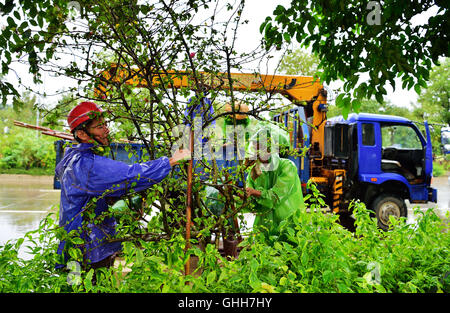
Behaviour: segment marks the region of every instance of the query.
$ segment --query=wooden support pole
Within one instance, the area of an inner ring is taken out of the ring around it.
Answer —
[[[52,136],[55,137],[66,140],[73,141],[74,141],[74,138],[72,134],[59,131],[56,131],[49,128],[29,124],[18,121],[14,121],[14,125],[17,126],[25,128],[32,129],[39,131],[44,135]]]
[[[190,133],[189,142],[191,154],[191,157],[188,164],[187,179],[187,194],[186,217],[186,241],[185,252],[189,251],[190,245],[190,239],[191,221],[192,199],[192,187],[193,165],[194,141],[194,132],[191,127]],[[185,265],[185,275],[190,275],[190,256],[188,256],[187,261]]]

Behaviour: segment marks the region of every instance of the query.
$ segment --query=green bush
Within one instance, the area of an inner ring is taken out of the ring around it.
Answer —
[[[446,172],[445,165],[438,162],[433,162],[433,177],[438,177],[444,175]]]
[[[307,293],[337,292],[356,293],[363,292],[450,292],[450,265],[449,258],[450,236],[446,225],[430,210],[424,212],[416,210],[417,224],[406,224],[405,219],[392,220],[392,229],[386,232],[379,229],[375,219],[371,217],[363,204],[355,202],[354,209],[357,228],[355,233],[350,232],[338,224],[336,214],[302,213],[292,217],[293,227],[286,227],[281,237],[266,238],[253,231],[241,244],[242,250],[236,260],[228,261],[221,257],[214,245],[207,245],[204,252],[195,246],[189,251],[193,258],[198,258],[198,267],[190,276],[184,276],[183,271],[187,258],[184,238],[179,235],[169,240],[149,241],[138,240],[123,242],[123,261],[118,268],[85,271],[78,268],[71,268],[66,271],[55,271],[54,266],[58,259],[55,253],[59,238],[64,236],[51,215],[41,222],[39,229],[26,235],[25,239],[30,242],[31,260],[23,260],[18,257],[18,250],[25,240],[11,241],[0,247],[0,292],[187,292],[216,293],[281,292]],[[74,247],[69,253],[75,260],[80,256]],[[63,237],[77,245],[80,239]],[[121,271],[130,268],[124,277]],[[94,277],[97,283],[93,284]]]
[[[378,228],[375,219],[370,217],[364,204],[356,203],[355,210],[357,228],[356,233],[351,233],[337,224],[335,215],[324,215],[320,213],[300,214],[294,218],[296,225],[294,229],[287,229],[287,240],[281,241],[276,238],[266,241],[254,234],[243,243],[244,248],[237,261],[225,263],[225,266],[207,266],[200,277],[191,285],[195,292],[306,292],[310,293],[339,292],[450,292],[450,264],[448,260],[450,239],[448,232],[444,232],[442,221],[430,210],[424,213],[417,211],[419,215],[417,225],[406,225],[405,220],[393,221],[393,229],[386,233]],[[203,256],[207,260],[211,256]]]
[[[54,140],[46,136],[40,135],[38,139],[36,136],[36,132],[29,130],[15,128],[13,133],[7,134],[2,134],[0,137],[0,169],[25,169],[36,168],[49,169],[54,168],[56,155],[55,153],[53,144]]]

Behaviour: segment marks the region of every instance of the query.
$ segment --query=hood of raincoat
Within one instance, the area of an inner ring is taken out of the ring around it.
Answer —
[[[289,135],[286,131],[274,124],[270,123],[263,123],[258,126],[255,133],[250,137],[249,144],[247,148],[247,153],[250,159],[257,160],[257,161],[253,169],[253,174],[258,172],[257,177],[261,171],[275,171],[278,167],[280,158],[279,153],[280,146],[283,145],[289,144]],[[261,161],[257,158],[258,152],[256,147],[256,143],[259,143],[261,151],[270,154],[267,163]]]

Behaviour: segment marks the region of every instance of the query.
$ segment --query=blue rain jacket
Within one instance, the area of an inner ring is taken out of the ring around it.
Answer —
[[[164,157],[146,162],[129,165],[125,163],[94,154],[92,150],[93,144],[87,143],[82,143],[67,149],[63,158],[56,167],[55,172],[61,183],[61,192],[59,225],[68,232],[81,228],[83,220],[82,213],[86,206],[93,198],[97,198],[95,211],[96,217],[108,209],[107,198],[118,198],[123,196],[130,188],[137,192],[144,190],[161,181],[169,174],[171,168],[168,157]],[[91,264],[102,260],[120,250],[121,250],[121,242],[108,243],[107,239],[115,235],[116,221],[111,217],[107,217],[99,224],[87,223],[87,230],[80,234],[85,243],[84,247],[85,259]],[[58,248],[58,254],[63,254],[65,242],[61,241]],[[60,264],[58,268],[65,266]]]

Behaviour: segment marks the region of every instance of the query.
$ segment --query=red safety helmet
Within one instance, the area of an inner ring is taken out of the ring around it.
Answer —
[[[99,116],[99,114],[103,113],[103,110],[96,105],[95,103],[91,102],[82,102],[74,107],[70,112],[68,116],[67,121],[71,131],[73,131],[76,127],[85,122],[92,119],[96,116]]]

